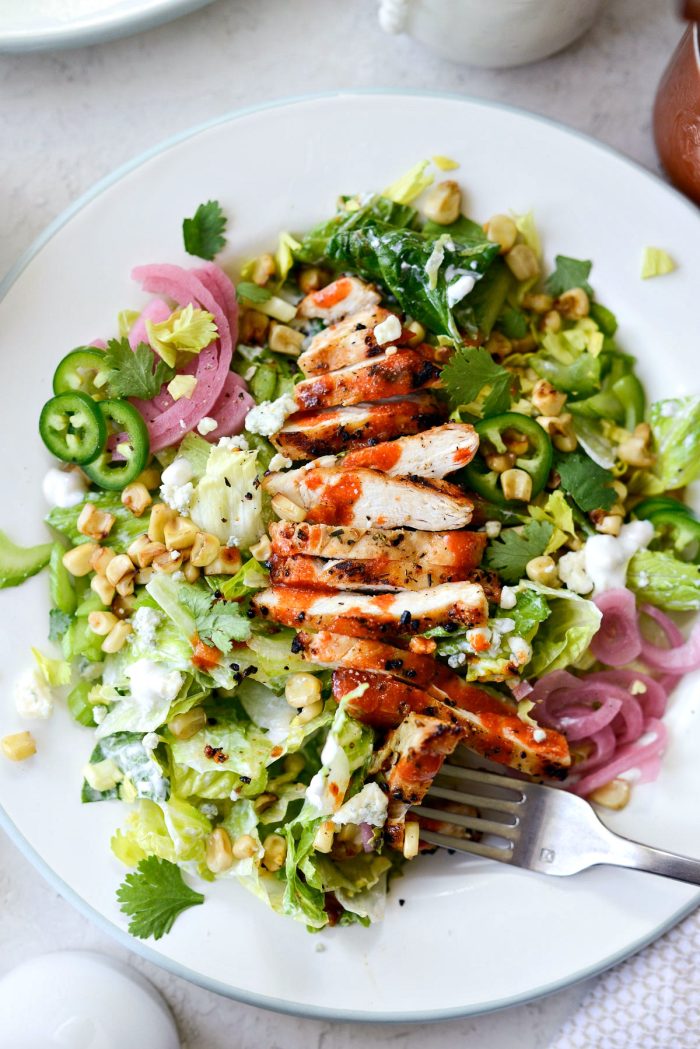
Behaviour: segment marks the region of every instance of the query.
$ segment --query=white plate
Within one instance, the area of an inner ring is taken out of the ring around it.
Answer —
[[[213,0],[0,0],[0,52],[21,52],[75,47],[109,41],[128,34],[144,31],[208,4]]]
[[[602,301],[617,311],[622,346],[640,356],[642,374],[653,397],[698,389],[696,300],[700,277],[700,222],[696,210],[655,178],[597,144],[520,112],[456,98],[397,95],[355,95],[311,99],[232,115],[166,144],[101,184],[49,230],[8,281],[0,312],[0,349],[5,368],[1,447],[5,453],[1,526],[26,543],[44,537],[40,480],[47,461],[35,430],[56,362],[70,347],[114,332],[117,311],[144,301],[128,277],[133,265],[161,261],[188,262],[181,245],[180,222],[202,201],[218,197],[229,216],[230,264],[274,243],[279,229],[302,230],[331,212],[338,193],[381,188],[423,156],[441,153],[457,159],[471,214],[484,218],[497,211],[534,208],[549,258],[558,252],[595,260],[592,279]],[[247,1002],[306,1015],[375,1020],[428,1020],[469,1014],[531,999],[607,967],[666,930],[700,899],[694,888],[639,873],[600,868],[571,879],[549,879],[481,861],[443,854],[418,860],[392,891],[386,922],[371,929],[351,928],[310,935],[300,926],[273,914],[234,884],[206,887],[207,903],[178,919],[172,933],[157,945],[130,940],[131,948],[197,982]],[[40,753],[24,765],[0,762],[0,791],[6,828],[59,890],[124,939],[124,924],[114,900],[124,871],[109,852],[109,837],[126,810],[109,804],[80,807],[80,774],[93,740],[60,709],[50,722],[33,725]],[[689,679],[674,695],[668,720],[671,741],[659,781],[634,791],[634,802],[614,820],[617,828],[648,843],[700,856],[700,828],[696,816],[696,769],[700,735],[693,686]],[[44,643],[47,611],[46,580],[40,577],[0,596],[3,630],[0,639],[0,735],[20,726],[9,699],[12,678],[29,660],[29,645]],[[643,245],[665,247],[680,265],[675,275],[643,283],[638,276]]]

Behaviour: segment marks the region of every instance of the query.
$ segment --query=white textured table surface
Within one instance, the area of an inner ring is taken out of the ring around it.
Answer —
[[[142,36],[92,48],[51,54],[0,58],[0,274],[4,273],[47,223],[96,180],[161,139],[218,114],[271,98],[339,88],[386,87],[455,91],[518,104],[596,136],[649,167],[657,168],[650,132],[650,110],[656,82],[681,30],[666,0],[606,0],[603,18],[589,35],[566,52],[540,64],[506,72],[473,71],[438,60],[406,38],[386,38],[375,25],[373,0],[220,0],[211,7]],[[175,1011],[186,1049],[347,1049],[391,1045],[401,1049],[419,1049],[432,1036],[428,1028],[337,1025],[278,1016],[227,1001],[158,970],[132,955],[129,960],[160,987]],[[28,957],[57,948],[92,947],[125,958],[125,953],[54,893],[0,831],[0,975]],[[546,1049],[587,988],[578,987],[533,1004],[486,1017],[446,1024],[438,1031],[444,1048]]]

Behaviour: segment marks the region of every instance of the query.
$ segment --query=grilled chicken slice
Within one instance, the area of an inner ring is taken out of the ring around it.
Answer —
[[[317,318],[332,324],[346,317],[379,304],[381,297],[375,288],[354,277],[342,276],[322,289],[310,293],[302,300],[297,309],[297,316],[303,318]]]
[[[488,619],[488,604],[481,586],[470,583],[446,583],[426,591],[405,591],[398,594],[389,593],[372,596],[355,592],[331,593],[326,594],[304,589],[280,586],[270,588],[255,595],[252,604],[258,614],[290,627],[326,630],[352,636],[367,636],[407,634],[422,632],[434,626],[460,622],[469,627],[483,625]]]
[[[272,496],[282,494],[307,511],[307,518],[311,523],[332,524],[364,529],[375,528],[412,528],[426,530],[461,529],[471,521],[472,502],[458,487],[442,482],[429,481],[419,478],[394,478],[369,469],[344,470],[325,467],[303,468],[298,470],[270,473],[263,480],[264,489]]]
[[[411,712],[400,725],[390,733],[374,764],[384,771],[390,798],[406,805],[415,805],[421,802],[447,756],[452,753],[462,738],[462,728],[458,725],[451,725],[438,718]]]
[[[468,531],[410,531],[403,529],[366,531],[320,524],[277,522],[270,525],[273,553],[283,556],[303,554],[328,558],[373,560],[379,558],[447,566],[466,572],[475,568],[480,564],[487,541],[487,534]]]
[[[415,683],[408,684],[384,673],[341,669],[333,673],[333,689],[336,699],[358,690],[358,685],[367,684],[365,692],[348,702],[348,712],[359,720],[380,728],[398,725],[408,710],[440,718],[451,724],[460,723],[465,746],[490,760],[535,776],[562,778],[571,761],[566,739],[558,732],[526,724],[518,717],[516,707],[505,698],[488,692],[468,683],[441,664],[435,662],[435,676],[429,684],[420,686],[419,681],[425,677],[420,667]]]
[[[326,374],[305,379],[295,386],[293,394],[299,409],[310,409],[340,405],[349,406],[363,402],[412,393],[420,389],[437,385],[440,375],[440,368],[413,349],[401,349],[392,353],[386,352],[372,360],[364,361]]]
[[[297,361],[300,370],[307,376],[320,374],[345,367],[351,364],[380,355],[384,352],[377,342],[373,329],[392,315],[389,311],[379,306],[374,306],[368,309],[363,310],[317,333],[312,339],[308,347],[299,357]]]
[[[443,410],[428,392],[420,392],[406,397],[389,398],[374,403],[299,412],[289,416],[283,427],[271,440],[280,452],[293,460],[304,460],[366,446],[407,434],[413,434],[440,423],[444,415]]]
[[[392,475],[415,476],[440,479],[470,462],[478,449],[480,439],[470,424],[448,423],[412,436],[407,436],[371,447],[350,452],[342,461],[343,468],[365,467],[380,470]]]
[[[444,566],[380,558],[372,560],[349,559],[343,560],[328,560],[300,555],[285,558],[274,554],[270,562],[270,579],[273,584],[278,584],[319,589],[370,591],[422,590],[443,583],[465,580],[469,574],[457,569]]]
[[[327,631],[316,633],[299,632],[294,642],[294,651],[303,653],[303,657],[311,663],[335,669],[342,668],[390,675],[423,690],[430,685],[436,673],[436,662],[432,657],[399,648],[385,642],[347,636]]]

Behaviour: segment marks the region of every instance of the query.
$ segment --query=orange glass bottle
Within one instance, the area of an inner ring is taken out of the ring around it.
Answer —
[[[654,133],[657,150],[662,164],[674,185],[700,205],[700,0],[685,0],[682,13],[690,22],[660,82],[654,109]]]

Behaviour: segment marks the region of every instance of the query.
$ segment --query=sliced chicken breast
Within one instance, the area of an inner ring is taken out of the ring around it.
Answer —
[[[470,523],[473,503],[457,486],[415,478],[396,478],[368,469],[343,470],[324,467],[269,473],[263,480],[264,489],[272,496],[282,494],[307,511],[307,520],[312,523],[332,524],[363,529],[378,528],[412,528],[430,531],[459,529]]]
[[[297,316],[303,318],[319,318],[331,324],[349,315],[378,305],[382,298],[375,288],[355,277],[342,276],[320,290],[312,292],[303,299],[297,309]]]
[[[444,410],[427,391],[404,397],[389,398],[375,403],[298,412],[289,417],[280,431],[270,439],[280,452],[293,460],[305,460],[375,444],[402,435],[415,433],[440,423],[444,416]]]
[[[370,560],[351,559],[343,560],[328,560],[300,555],[285,558],[274,554],[270,562],[270,579],[273,584],[279,584],[320,589],[370,591],[420,590],[448,582],[463,581],[469,573],[451,567],[396,560],[385,558]]]
[[[322,374],[334,370],[380,355],[384,352],[374,336],[374,328],[393,314],[378,305],[357,313],[318,332],[312,339],[308,347],[299,357],[297,361],[300,370],[307,376]]]
[[[347,636],[327,631],[316,633],[299,632],[294,643],[294,651],[302,653],[304,658],[313,664],[330,668],[369,671],[379,674],[391,675],[419,688],[428,688],[435,676],[436,661],[432,657],[405,650],[385,642]]]
[[[472,460],[479,446],[479,437],[470,424],[448,423],[411,436],[407,436],[371,447],[350,452],[342,461],[343,468],[366,467],[383,471],[392,475],[415,476],[440,479],[464,466]]]
[[[304,380],[295,386],[293,394],[299,409],[311,409],[340,405],[347,406],[394,396],[412,393],[420,389],[437,385],[440,375],[440,368],[413,349],[400,349],[392,353],[386,352],[372,360],[364,361],[329,373]]]
[[[326,630],[358,637],[420,633],[437,625],[464,624],[468,627],[483,625],[488,619],[488,604],[482,588],[473,583],[446,583],[425,591],[405,591],[398,594],[389,593],[372,596],[355,592],[331,593],[326,594],[306,589],[276,586],[256,594],[252,606],[258,614],[290,627]]]
[[[385,776],[390,798],[406,805],[415,805],[421,802],[447,756],[452,753],[462,738],[462,728],[458,725],[451,725],[437,718],[411,712],[400,725],[390,733],[374,767],[378,765]]]
[[[487,541],[486,533],[466,531],[409,531],[404,529],[382,530],[363,530],[319,524],[276,522],[270,525],[273,552],[282,556],[303,554],[335,559],[356,559],[373,560],[379,558],[449,566],[465,572],[475,568],[480,564]]]

